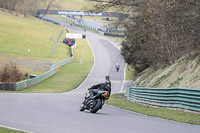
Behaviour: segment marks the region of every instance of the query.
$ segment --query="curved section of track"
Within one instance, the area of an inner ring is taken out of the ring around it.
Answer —
[[[0,93],[0,125],[11,127],[37,133],[100,133],[104,132],[111,133],[183,133],[199,133],[200,129],[200,126],[187,124],[171,121],[146,116],[124,110],[107,105],[104,105],[103,109],[98,111],[96,114],[92,114],[86,111],[82,112],[79,111],[79,107],[84,97],[84,93],[87,92],[87,88],[95,84],[100,82],[104,82],[105,75],[110,75],[112,83],[112,93],[116,93],[120,91],[123,83],[124,75],[124,70],[125,64],[122,57],[121,58],[120,52],[103,37],[93,33],[87,31],[86,33],[92,49],[93,49],[95,58],[95,64],[92,70],[86,80],[76,89],[72,91],[66,93],[54,94],[41,94],[33,93],[35,94],[13,93]],[[120,72],[116,72],[115,67],[114,68],[116,62],[120,62],[121,66]],[[84,32],[83,30],[75,27],[70,27],[74,30],[80,33]],[[70,26],[67,23],[66,26]]]

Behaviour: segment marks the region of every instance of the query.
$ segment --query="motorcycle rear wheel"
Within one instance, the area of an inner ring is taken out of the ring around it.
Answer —
[[[102,100],[100,99],[98,99],[95,107],[91,109],[90,110],[91,113],[96,113],[102,106]]]

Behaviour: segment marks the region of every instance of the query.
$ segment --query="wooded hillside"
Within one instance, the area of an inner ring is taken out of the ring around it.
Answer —
[[[115,0],[108,0],[94,6],[94,10],[98,10],[100,11],[110,9],[115,6],[116,11],[121,11],[129,13],[129,18],[124,21],[124,26],[126,30],[125,34],[126,38],[122,45],[122,53],[127,63],[135,67],[138,72],[140,72],[149,67],[154,66],[158,64],[166,65],[171,64],[175,61],[182,57],[193,58],[200,54],[200,4],[200,0],[172,0],[174,1],[166,0]]]

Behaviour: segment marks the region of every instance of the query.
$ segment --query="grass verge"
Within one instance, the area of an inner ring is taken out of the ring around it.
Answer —
[[[200,114],[191,112],[186,112],[179,110],[172,110],[164,108],[155,108],[148,106],[144,106],[140,104],[135,103],[128,100],[126,98],[124,95],[124,93],[119,93],[121,94],[116,94],[112,95],[108,101],[106,101],[106,104],[112,105],[117,107],[132,111],[143,114],[155,117],[157,117],[165,119],[177,121],[187,123],[193,124],[200,125]]]
[[[5,127],[0,127],[0,133],[26,133],[22,131],[20,131],[15,130],[4,128]]]
[[[49,23],[36,19],[32,17],[23,18],[11,15],[10,13],[0,12],[0,65],[0,69],[4,68],[4,64],[11,64],[11,62],[15,64],[16,62],[17,67],[24,73],[32,73],[37,75],[47,71],[51,64],[70,57],[70,48],[66,45],[62,45],[62,40],[65,36],[65,29],[59,41],[59,44],[55,51],[55,53],[52,57],[51,55],[56,43],[57,37],[61,31],[61,27],[57,25]]]
[[[78,39],[77,42],[77,46],[74,50],[75,61],[60,68],[58,73],[57,73],[44,81],[38,84],[20,91],[18,92],[22,92],[35,93],[33,92],[42,93],[57,93],[66,92],[71,90],[75,88],[80,85],[87,76],[91,69],[93,65],[94,61],[93,55],[91,50],[86,39]]]

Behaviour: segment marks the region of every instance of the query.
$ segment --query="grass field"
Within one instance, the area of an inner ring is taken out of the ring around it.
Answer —
[[[78,44],[76,48],[74,49],[75,61],[60,68],[59,72],[53,76],[42,82],[36,85],[26,89],[19,91],[20,92],[31,92],[50,93],[55,93],[66,92],[71,90],[79,86],[86,77],[90,71],[93,65],[94,61],[93,55],[91,50],[86,39],[79,39],[77,43]]]
[[[125,97],[123,93],[119,94],[116,94],[112,95],[110,99],[105,103],[108,104],[118,107],[128,110],[136,112],[147,115],[155,117],[163,118],[165,119],[177,121],[187,123],[200,125],[200,115],[198,113],[186,112],[178,110],[172,110],[164,108],[154,108],[149,106],[145,106],[128,101]]]
[[[0,63],[8,63],[9,59],[14,58],[24,62],[25,61],[27,60],[35,62],[49,62],[54,63],[59,61],[70,57],[69,48],[67,45],[63,45],[62,43],[62,39],[64,38],[66,31],[63,34],[59,41],[59,45],[56,50],[54,56],[50,56],[54,48],[57,37],[61,30],[61,29],[62,28],[57,25],[49,23],[44,22],[34,18],[22,18],[10,15],[10,14],[2,12],[0,12],[0,48],[1,46],[0,53]],[[24,72],[31,71],[31,72],[35,72],[37,74],[42,73],[40,72],[32,71],[24,66],[22,64],[19,69],[20,69]],[[27,50],[29,49],[30,51]]]
[[[56,61],[67,58],[68,56],[66,53],[66,49],[69,48],[65,45],[60,45],[57,49],[57,51],[53,57],[51,56],[50,55],[54,47],[55,43],[55,41],[51,41],[51,36],[53,36],[55,40],[60,32],[61,28],[55,24],[51,24],[43,22],[33,18],[21,18],[10,15],[6,13],[0,12],[0,48],[1,46],[0,53],[3,54],[15,56],[39,58],[56,60]],[[30,52],[26,51],[30,48]]]
[[[60,27],[54,24],[44,22],[34,18],[23,18],[17,17],[0,11],[0,59],[1,63],[5,63],[9,59],[13,59],[19,61],[31,61],[37,64],[39,61],[44,63],[45,62],[56,62],[70,57],[70,51],[68,46],[63,44],[62,40],[66,34],[64,33],[56,50],[54,56],[50,56],[53,50],[57,36],[60,33],[61,29]],[[85,78],[90,71],[93,65],[94,59],[90,48],[86,39],[77,39],[77,47],[74,52],[75,57],[75,61],[72,63],[60,68],[60,72],[41,83],[37,85],[21,91],[19,92],[42,92],[46,93],[51,92],[51,93],[56,92],[65,92],[73,89],[77,87]],[[30,73],[30,71],[34,74],[41,74],[42,72],[38,73],[30,70],[28,70]],[[19,67],[25,72],[27,72],[26,68],[22,68],[23,66]],[[53,36],[55,40],[51,41],[51,36]],[[30,52],[26,51],[30,48]]]
[[[16,92],[29,93],[57,93],[66,92],[72,90],[81,84],[85,78],[86,78],[92,67],[94,63],[94,60],[92,52],[90,48],[86,39],[78,39],[76,48],[74,50],[75,61],[62,67],[60,67],[59,72],[47,79],[31,87]],[[0,91],[1,92],[9,92],[7,91]]]

